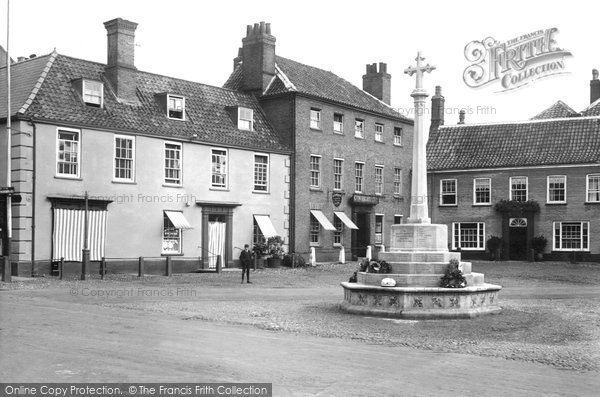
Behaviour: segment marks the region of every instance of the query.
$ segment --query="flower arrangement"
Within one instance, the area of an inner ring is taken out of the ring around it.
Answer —
[[[386,274],[391,272],[391,266],[387,262],[383,260],[379,261],[373,260],[369,261],[365,259],[360,263],[359,272],[375,273]]]
[[[252,250],[257,258],[262,258],[267,254],[268,248],[267,244],[265,243],[255,243],[252,249]]]
[[[267,243],[269,256],[270,254],[272,258],[282,259],[284,255],[283,244],[283,239],[279,236],[274,236],[269,238],[268,237]]]
[[[440,279],[440,287],[445,288],[463,288],[467,286],[467,282],[462,272],[459,268],[459,261],[455,259],[451,259],[450,262],[446,268],[444,276]]]

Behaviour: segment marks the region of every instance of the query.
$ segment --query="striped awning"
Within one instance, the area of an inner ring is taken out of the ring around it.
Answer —
[[[192,229],[194,229],[193,228],[184,216],[182,212],[174,211],[164,211],[167,216],[172,223],[175,228],[183,230]]]
[[[265,238],[269,238],[278,235],[273,224],[272,223],[269,216],[265,215],[254,215],[254,217],[262,233]]]
[[[343,212],[334,211],[334,213],[348,228],[353,229],[358,229],[357,225],[353,223],[351,219]]]
[[[334,226],[327,218],[323,213],[322,211],[318,210],[311,210],[311,213],[317,220],[322,226],[325,230],[334,231],[337,229]]]
[[[85,225],[85,210],[54,208],[53,233],[53,260],[59,260],[63,258],[67,261],[82,261],[82,250],[84,247]],[[90,260],[95,261],[99,261],[105,254],[106,217],[107,215],[107,210],[88,210],[88,248],[90,251]]]

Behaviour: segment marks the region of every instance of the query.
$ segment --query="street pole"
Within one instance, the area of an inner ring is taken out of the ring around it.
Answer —
[[[11,113],[11,73],[10,50],[10,46],[9,42],[10,36],[10,27],[9,23],[10,7],[10,0],[7,0],[7,31],[6,35],[7,39],[6,44],[6,56],[7,78],[7,120],[6,124],[7,136],[7,146],[6,175],[6,185],[9,189],[12,185],[12,178],[11,174],[12,166],[12,152],[11,148],[12,144]],[[12,208],[11,210],[12,200],[11,193],[9,192],[6,197],[6,243],[7,241],[5,252],[8,259],[4,261],[5,265],[9,267],[9,269],[3,269],[6,275],[6,281],[11,281],[10,277],[12,274],[11,247],[12,231]]]
[[[84,246],[82,252],[82,269],[81,280],[86,280],[86,274],[90,259],[90,251],[88,247],[88,226],[89,222],[88,218],[89,210],[89,196],[87,190],[85,193],[85,211],[84,234]]]

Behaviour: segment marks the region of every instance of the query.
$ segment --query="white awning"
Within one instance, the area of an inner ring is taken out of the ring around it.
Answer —
[[[189,229],[193,229],[193,228],[184,216],[182,212],[174,211],[165,211],[165,213],[172,223],[175,228],[183,230]]]
[[[325,230],[333,231],[337,230],[336,229],[332,224],[320,210],[311,210],[311,214],[315,217]]]
[[[255,219],[262,233],[265,238],[269,238],[278,235],[271,221],[269,216],[263,215],[254,215],[254,219]]]
[[[353,229],[359,229],[344,212],[335,212],[334,210],[334,213],[348,228]]]

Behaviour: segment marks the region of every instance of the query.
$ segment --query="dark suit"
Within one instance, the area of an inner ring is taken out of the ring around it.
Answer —
[[[246,272],[247,278],[248,283],[249,281],[250,268],[251,266],[253,261],[252,260],[252,253],[248,250],[243,250],[240,255],[239,259],[242,266],[242,283],[244,279],[244,275]]]

